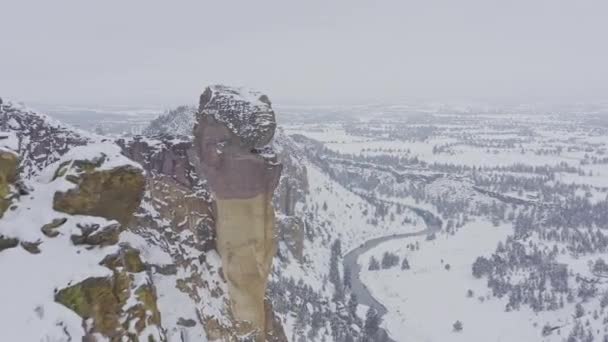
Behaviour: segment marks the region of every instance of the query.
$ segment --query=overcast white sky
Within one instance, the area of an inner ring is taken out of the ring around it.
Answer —
[[[558,0],[356,1],[287,1],[260,1],[52,0],[0,0],[0,96],[28,102],[75,104],[162,104],[194,103],[205,85],[211,83],[245,85],[266,91],[273,101],[284,104],[344,104],[378,102],[398,102],[414,98],[442,101],[482,98],[570,101],[608,100],[608,1]]]

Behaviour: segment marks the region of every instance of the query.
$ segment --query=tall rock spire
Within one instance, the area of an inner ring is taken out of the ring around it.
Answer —
[[[200,176],[206,179],[216,199],[216,222],[217,248],[222,260],[224,274],[229,286],[232,314],[240,322],[243,334],[257,331],[259,341],[266,340],[267,326],[264,300],[268,276],[276,250],[275,237],[275,219],[272,197],[279,180],[282,168],[270,146],[276,126],[275,116],[267,96],[254,91],[217,85],[206,88],[201,96],[197,124],[194,129],[194,157],[198,160],[196,169]]]

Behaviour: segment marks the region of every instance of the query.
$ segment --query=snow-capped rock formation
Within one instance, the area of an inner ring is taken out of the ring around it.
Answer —
[[[125,163],[119,164],[116,160],[126,159],[121,153],[120,148],[113,144],[91,144],[86,146],[74,148],[61,159],[64,160],[58,168],[54,177],[63,177],[68,181],[77,185],[77,186],[64,192],[60,191],[55,193],[53,207],[57,211],[63,212],[74,215],[81,215],[100,216],[126,224],[130,222],[133,214],[138,207],[144,192],[145,180],[141,167],[133,163],[129,164]]]
[[[3,291],[0,298],[7,306],[0,310],[0,320],[12,327],[3,332],[10,340],[55,341],[77,340],[98,341],[138,340],[155,341],[235,341],[250,337],[250,325],[243,324],[231,307],[229,289],[220,258],[215,249],[217,212],[205,176],[195,171],[202,168],[193,150],[192,119],[182,116],[189,126],[189,134],[181,134],[179,139],[154,132],[155,138],[139,137],[114,141],[72,129],[24,107],[5,102],[0,105],[0,189],[3,193],[2,209],[7,211],[0,221],[0,268],[7,279],[3,284],[7,289],[18,289],[20,282],[29,294],[27,302],[10,294],[14,291]],[[260,339],[271,341],[286,341],[281,324],[262,290],[259,294],[261,311],[256,311],[256,322],[262,322]],[[274,220],[262,221],[271,240],[274,236]],[[274,253],[273,244],[264,252],[268,269]],[[265,206],[270,209],[273,187],[269,189]],[[241,102],[238,108],[252,108]],[[30,322],[32,329],[25,327],[23,322]]]
[[[256,149],[270,143],[275,129],[274,115],[267,97],[259,93],[220,86],[214,86],[206,89],[201,98],[197,124],[194,130],[194,150],[199,176],[206,178],[215,197],[217,249],[222,258],[223,271],[228,283],[232,313],[242,324],[243,332],[258,332],[257,341],[264,341],[267,332],[265,300],[266,286],[276,248],[275,237],[275,219],[272,198],[280,177],[281,165],[270,148]]]
[[[274,273],[280,274],[287,267],[306,267],[305,231],[308,226],[309,232],[316,223],[304,214],[309,190],[306,162],[303,152],[296,143],[278,127],[271,145],[283,167],[279,183],[274,192],[273,204],[276,210],[276,223],[275,232],[278,236],[278,250],[277,255],[282,263],[273,263]],[[171,182],[183,184],[188,187],[192,186],[191,178],[197,180],[200,195],[209,189],[208,183],[205,177],[200,178],[193,169],[197,162],[195,156],[189,151],[192,145],[196,116],[190,112],[175,109],[152,122],[145,132],[152,132],[146,137],[137,137],[127,142],[128,146],[125,151],[128,156],[142,164],[150,174],[162,173],[164,181],[172,177]],[[211,208],[206,220],[207,224],[204,229],[199,226],[198,231],[204,230],[208,233],[198,235],[212,236],[205,245],[212,249],[215,242],[215,216]],[[216,336],[227,336],[230,325],[207,324],[207,328],[214,325],[218,327]],[[282,309],[288,312],[281,312],[282,324],[287,328],[293,323],[288,319],[291,308]],[[278,296],[284,296],[271,290],[267,303],[275,302]],[[157,209],[161,202],[167,199],[159,195],[158,200],[150,201]],[[266,321],[277,322],[277,312],[266,311],[273,316]],[[213,196],[209,196],[208,201],[209,207],[212,208]],[[169,218],[173,222],[190,222],[185,220]],[[308,254],[315,254],[316,250],[308,248]],[[172,187],[163,183],[163,188],[168,189]],[[193,195],[187,195],[182,198],[191,198]]]
[[[183,341],[235,341],[250,340],[283,342],[305,334],[295,328],[295,311],[306,306],[326,323],[341,309],[330,303],[334,293],[321,286],[327,271],[322,259],[327,259],[334,232],[318,234],[319,227],[327,225],[315,217],[320,204],[311,200],[309,162],[303,150],[279,128],[275,132],[274,113],[267,97],[255,92],[215,85],[204,92],[200,111],[174,110],[152,123],[145,136],[113,140],[69,128],[31,110],[5,102],[0,109],[0,151],[14,154],[16,168],[0,159],[0,171],[10,170],[0,181],[10,193],[5,214],[0,220],[0,265],[7,288],[17,288],[21,282],[28,284],[26,291],[37,294],[24,302],[3,292],[0,299],[10,306],[0,310],[0,321],[14,325],[7,335],[14,340],[38,340],[63,341],[67,339]],[[310,341],[331,340],[332,329],[328,323],[316,327]],[[31,335],[23,335],[26,328],[20,322],[33,322]],[[48,282],[33,281],[29,276],[48,278]],[[22,273],[21,263],[33,272]]]
[[[221,85],[214,85],[206,88],[200,97],[199,108],[199,113],[203,114],[221,123],[236,136],[239,138],[239,143],[250,148],[261,148],[270,143],[273,137],[276,126],[275,115],[268,96],[257,91],[244,88],[238,88]]]
[[[5,305],[0,311],[0,319],[3,323],[3,336],[10,340],[36,341],[103,340],[146,340],[161,341],[163,335],[158,307],[156,290],[144,268],[138,251],[119,243],[121,234],[127,230],[126,223],[139,205],[143,192],[143,170],[136,164],[120,154],[120,149],[111,142],[75,147],[33,177],[22,171],[18,176],[23,183],[21,195],[14,198],[10,209],[0,221],[0,240],[7,240],[0,252],[0,268],[3,273],[3,289],[0,298]],[[5,160],[0,160],[3,170],[6,165]],[[21,161],[27,163],[28,155]]]
[[[10,132],[11,136],[9,140],[14,150],[21,158],[20,167],[22,175],[29,177],[38,173],[47,166],[56,161],[72,147],[86,144],[92,140],[85,134],[58,122],[42,114],[15,103],[5,101],[0,103],[0,132]]]

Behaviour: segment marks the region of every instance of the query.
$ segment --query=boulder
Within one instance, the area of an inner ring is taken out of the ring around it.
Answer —
[[[16,247],[19,243],[19,240],[15,238],[5,237],[7,236],[0,235],[0,252],[4,250]]]
[[[41,230],[44,235],[48,237],[55,237],[60,234],[59,233],[56,229],[58,228],[67,222],[67,218],[57,218],[59,219],[54,219],[49,223],[46,224],[42,226]]]
[[[121,226],[118,224],[112,224],[102,227],[96,224],[86,224],[88,225],[77,224],[77,226],[81,231],[81,235],[71,235],[71,240],[74,245],[104,246],[117,244],[121,230]]]
[[[87,161],[76,161],[76,162],[62,165],[57,172],[56,177],[65,176],[67,180],[75,184],[74,188],[64,192],[57,192],[54,197],[53,208],[58,211],[74,215],[81,215],[100,216],[112,220],[116,220],[123,224],[128,224],[139,205],[145,188],[145,179],[142,170],[128,165],[120,166],[107,170],[98,170],[95,163]],[[77,168],[76,174],[67,174],[66,168]]]

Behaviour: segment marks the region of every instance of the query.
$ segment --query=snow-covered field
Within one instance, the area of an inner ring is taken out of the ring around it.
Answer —
[[[360,257],[359,261],[363,268],[362,280],[368,285],[372,292],[388,309],[383,325],[395,339],[406,338],[412,341],[534,341],[540,339],[538,328],[534,327],[535,323],[542,325],[542,320],[530,311],[504,312],[505,300],[487,299],[488,291],[485,280],[475,279],[471,273],[471,265],[477,256],[488,254],[493,250],[498,242],[505,239],[511,228],[507,226],[494,227],[487,221],[469,223],[453,236],[441,234],[433,241],[425,241],[424,236],[411,239],[397,239],[383,244]],[[388,251],[408,259],[411,269],[403,270],[398,266],[385,270],[371,271],[367,270],[369,259],[373,254],[380,261],[383,253]],[[420,250],[412,251],[406,248],[407,243],[420,243]],[[459,332],[454,331],[453,325],[457,320],[463,323],[463,330]],[[468,289],[473,291],[473,297],[466,296]]]

